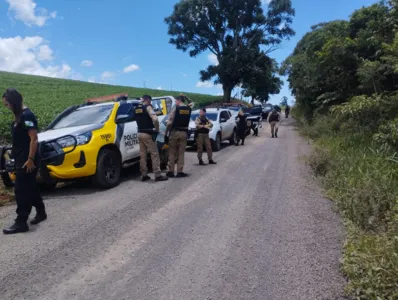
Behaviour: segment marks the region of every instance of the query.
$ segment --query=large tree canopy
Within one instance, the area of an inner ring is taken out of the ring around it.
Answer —
[[[229,101],[232,89],[237,85],[243,83],[244,76],[252,71],[262,47],[266,54],[274,50],[279,43],[295,34],[291,27],[292,19],[295,13],[290,0],[273,0],[269,3],[267,12],[263,11],[261,0],[182,0],[174,6],[174,12],[164,20],[168,25],[168,33],[171,37],[169,42],[182,51],[189,51],[190,57],[195,57],[205,51],[211,51],[218,59],[218,65],[211,65],[200,72],[202,82],[215,78],[214,83],[223,85],[224,101]]]
[[[256,63],[252,67],[251,71],[244,74],[242,88],[242,94],[247,97],[252,97],[252,103],[255,99],[264,102],[268,101],[270,95],[279,93],[281,88],[284,82],[277,76],[278,68],[277,62],[273,59],[269,58],[265,53],[262,52],[261,51],[256,59]]]
[[[349,101],[353,96],[387,93],[398,90],[398,79],[396,69],[394,71],[394,60],[397,56],[394,44],[395,30],[397,25],[396,10],[397,0],[388,2],[384,1],[359,9],[353,13],[349,21],[334,21],[313,26],[311,31],[300,40],[293,52],[285,61],[281,69],[283,75],[287,75],[290,87],[299,105],[306,111],[307,118],[311,119],[313,113],[317,111],[321,113],[327,111],[330,106],[339,104]]]

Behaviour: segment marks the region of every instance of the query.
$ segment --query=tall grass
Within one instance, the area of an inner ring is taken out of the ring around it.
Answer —
[[[300,121],[302,133],[315,141],[315,148],[308,161],[326,189],[328,196],[335,201],[347,225],[348,235],[345,247],[343,269],[349,279],[347,293],[357,299],[398,299],[398,161],[393,142],[377,139],[381,132],[378,128],[385,126],[383,121],[379,120],[381,124],[360,124],[352,118],[341,118],[335,114],[316,116],[310,125],[302,116],[299,109],[295,109],[291,112]],[[373,126],[373,132],[368,125]]]

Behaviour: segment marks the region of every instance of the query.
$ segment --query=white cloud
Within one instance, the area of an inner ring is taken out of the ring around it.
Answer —
[[[138,70],[139,70],[139,66],[134,64],[132,64],[128,66],[123,69],[123,72],[126,73],[132,72]]]
[[[9,11],[14,12],[16,19],[21,21],[25,23],[25,25],[30,26],[34,25],[40,27],[44,26],[47,20],[52,18],[56,18],[57,13],[56,11],[48,13],[47,9],[41,8],[36,8],[37,4],[32,0],[6,0],[9,5]]]
[[[41,45],[39,48],[38,56],[38,60],[43,61],[49,61],[53,60],[53,55],[52,57],[53,51],[48,45]]]
[[[93,64],[93,62],[89,60],[84,60],[81,62],[81,66],[87,67],[91,67]]]
[[[87,81],[93,83],[97,82],[96,81],[96,79],[93,75],[92,77],[89,77]]]
[[[214,65],[218,65],[219,63],[216,55],[212,53],[213,54],[209,54],[208,57],[209,62]]]
[[[53,50],[48,46],[46,41],[41,36],[32,36],[23,38],[19,36],[9,38],[0,38],[0,70],[19,73],[51,77],[68,78],[75,75],[72,71],[71,67],[67,64],[55,65],[47,63],[43,63],[43,61],[49,61],[53,60]]]
[[[156,90],[162,90],[162,87],[160,86],[156,88],[158,89]]]
[[[218,88],[222,88],[222,86],[220,84],[214,85],[213,82],[207,81],[203,82],[199,81],[196,85],[196,87],[203,88],[211,88],[215,87]]]
[[[107,79],[112,79],[115,75],[115,73],[107,71],[105,71],[101,74],[101,78],[103,82],[104,81]]]

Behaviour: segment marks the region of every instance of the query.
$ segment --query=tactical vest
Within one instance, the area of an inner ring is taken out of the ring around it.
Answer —
[[[172,129],[176,129],[175,130],[188,132],[189,123],[190,123],[191,112],[191,108],[188,106],[183,105],[185,106],[176,106],[174,121],[172,127]]]
[[[136,106],[135,111],[135,115],[137,123],[139,133],[153,133],[155,130],[155,126],[154,128],[153,122],[147,111],[147,107],[150,106],[152,107],[152,105],[146,105],[140,104]]]
[[[199,117],[200,123],[200,125],[209,125],[210,123],[206,117]],[[198,128],[197,131],[199,133],[209,133],[210,130],[207,128]]]
[[[271,112],[271,115],[269,119],[269,122],[278,121],[279,121],[279,117],[277,112]]]

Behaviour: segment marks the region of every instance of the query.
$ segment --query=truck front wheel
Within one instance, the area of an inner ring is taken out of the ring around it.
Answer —
[[[99,154],[98,157],[96,174],[94,176],[94,183],[99,187],[105,189],[109,189],[117,186],[120,182],[121,171],[122,167],[120,154],[113,150],[109,149],[102,149]]]

